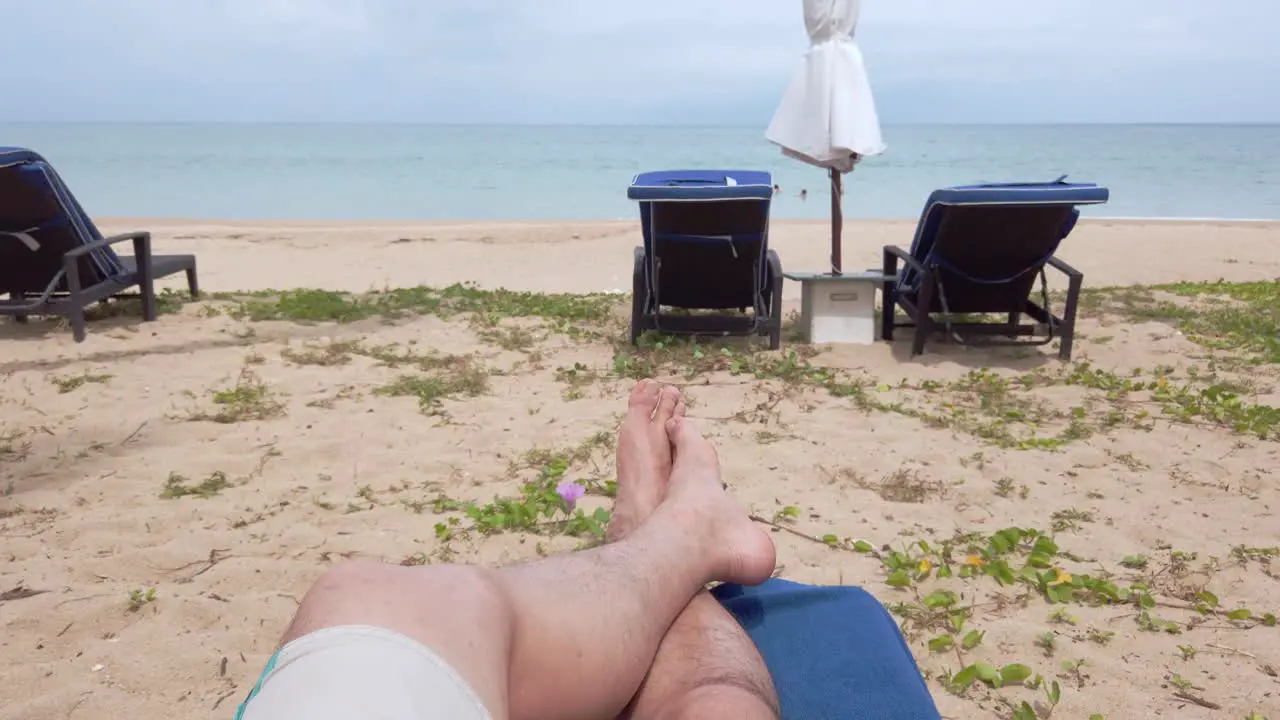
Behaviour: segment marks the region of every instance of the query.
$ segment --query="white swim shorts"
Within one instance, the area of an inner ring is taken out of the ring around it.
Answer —
[[[432,650],[412,639],[388,630],[362,626],[345,626],[321,630],[288,643],[270,658],[256,686],[236,713],[236,720],[355,720],[359,718],[377,718],[381,720],[492,720],[490,715],[469,685]]]

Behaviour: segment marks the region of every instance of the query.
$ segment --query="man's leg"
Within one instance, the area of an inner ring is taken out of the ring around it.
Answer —
[[[596,549],[495,570],[455,566],[413,568],[357,563],[333,569],[308,592],[284,640],[289,642],[327,628],[368,625],[397,632],[430,648],[467,682],[495,718],[608,718],[622,712],[644,679],[666,631],[695,594],[712,579],[756,585],[769,577],[776,561],[772,542],[723,491],[714,448],[691,428],[683,424],[673,440],[677,449],[668,491],[661,505],[623,540]],[[656,408],[657,387],[645,382],[632,395],[627,422],[663,423],[674,408]],[[311,707],[334,699],[326,687],[314,688]],[[258,720],[251,700],[244,719]]]
[[[780,716],[777,697],[768,670],[755,646],[738,623],[706,590],[699,592],[670,627],[660,646],[651,668],[626,717],[642,719],[772,720]],[[618,494],[607,536],[609,542],[621,541],[647,518],[660,504],[666,492],[668,475],[662,471],[670,465],[670,451],[665,428],[660,436],[629,434],[625,424],[618,443]],[[678,434],[685,410],[682,399],[677,401],[671,428]],[[678,392],[673,388],[664,388],[663,406]]]

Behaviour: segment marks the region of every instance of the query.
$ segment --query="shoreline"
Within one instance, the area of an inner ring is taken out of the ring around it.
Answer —
[[[238,218],[105,215],[94,218],[94,222],[114,226],[133,224],[143,224],[163,226],[188,225],[236,227],[297,227],[314,228],[337,227],[472,226],[477,225],[523,227],[602,225],[638,225],[640,221],[630,218],[600,219],[524,219],[516,218],[495,220],[479,218],[429,219],[347,219],[337,220],[294,218]],[[1280,218],[1153,217],[1131,216],[1090,216],[1080,218],[1079,225],[1108,224],[1155,226],[1170,225],[1174,226],[1197,225],[1254,227],[1275,224],[1280,225]],[[917,218],[887,218],[845,218],[845,227],[869,224],[917,223]],[[772,217],[770,222],[791,225],[830,225],[829,219]]]

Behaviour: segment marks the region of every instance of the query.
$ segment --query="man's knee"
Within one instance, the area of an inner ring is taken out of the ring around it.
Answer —
[[[329,570],[315,582],[305,595],[286,641],[323,628],[347,625],[370,625],[395,631],[420,639],[422,635],[434,636],[436,628],[445,623],[461,627],[485,627],[500,634],[512,624],[511,606],[505,591],[489,570],[470,566],[434,566],[410,568],[363,560],[343,563]]]
[[[403,635],[430,649],[469,684],[495,718],[507,715],[508,673],[516,619],[508,594],[489,569],[467,566],[432,566],[411,568],[360,561],[338,565],[319,579],[306,594],[285,639],[285,643],[325,628],[348,626],[372,626]]]

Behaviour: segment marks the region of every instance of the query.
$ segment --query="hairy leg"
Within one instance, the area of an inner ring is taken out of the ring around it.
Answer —
[[[741,626],[705,589],[697,594],[668,630],[643,684],[626,714],[633,719],[723,718],[739,720],[771,720],[780,716],[777,696],[763,659]],[[662,450],[651,446],[669,442],[665,427],[660,438],[645,437],[646,452],[634,455],[658,460],[649,466],[630,461],[626,454],[630,445],[619,442],[618,496],[608,536],[610,543],[624,538],[658,506],[667,489],[666,475],[661,472]],[[670,430],[680,432],[685,409],[683,399],[677,399]],[[663,407],[669,403],[675,389],[664,388]]]
[[[719,580],[756,584],[768,578],[776,561],[772,542],[723,491],[713,447],[687,426],[674,439],[676,449],[669,489],[662,503],[625,538],[596,549],[495,570],[456,566],[413,568],[356,563],[327,573],[307,594],[285,639],[289,641],[325,628],[355,625],[375,626],[401,633],[431,648],[466,680],[495,718],[598,718],[619,715],[639,688],[670,625],[708,581]],[[661,422],[652,383],[637,388],[628,409],[628,422]]]
[[[774,720],[780,717],[777,695],[769,673],[757,649],[740,625],[707,591],[701,591],[678,617],[665,635],[649,673],[625,716],[635,719]]]

